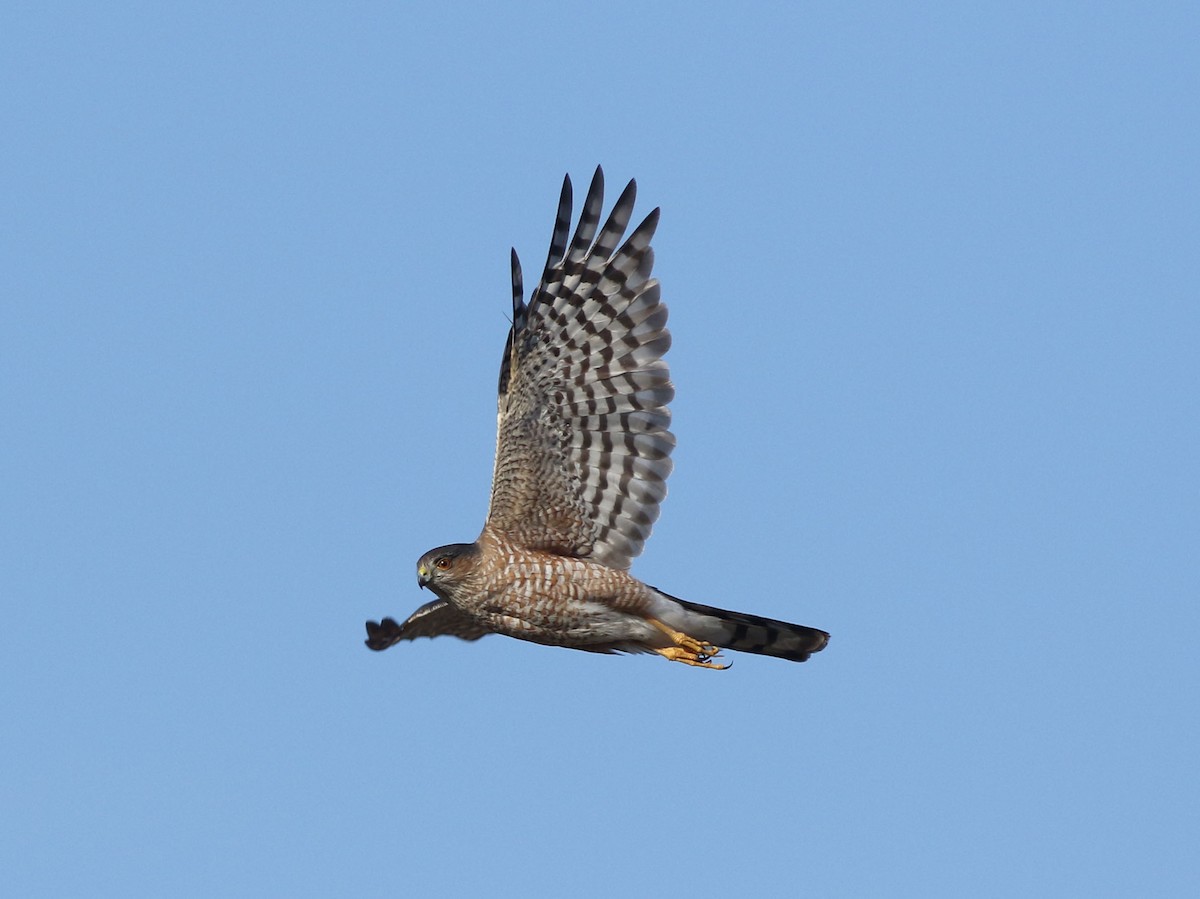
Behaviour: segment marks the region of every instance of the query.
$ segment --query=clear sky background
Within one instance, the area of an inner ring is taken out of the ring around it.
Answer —
[[[488,895],[1193,895],[1200,880],[1200,463],[1200,14],[1193,3],[901,3],[690,4],[18,4],[0,22],[0,403],[0,599],[0,870],[10,895],[185,896]],[[636,176],[641,214],[661,205],[656,267],[672,316],[676,469],[661,520],[633,572],[681,597],[820,626],[833,634],[829,649],[802,666],[743,654],[722,674],[643,657],[601,657],[503,639],[422,641],[375,655],[362,646],[364,620],[416,608],[415,560],[431,546],[475,538],[486,510],[494,437],[495,376],[507,326],[509,246],[540,271],[564,172],[582,189],[601,162],[610,198]]]

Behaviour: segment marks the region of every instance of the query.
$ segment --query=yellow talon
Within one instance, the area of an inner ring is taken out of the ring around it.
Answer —
[[[711,661],[719,656],[720,648],[712,644],[698,640],[686,634],[675,630],[659,620],[650,618],[649,622],[673,640],[674,646],[652,649],[657,653],[669,660],[681,662],[692,666],[720,670],[730,667]]]

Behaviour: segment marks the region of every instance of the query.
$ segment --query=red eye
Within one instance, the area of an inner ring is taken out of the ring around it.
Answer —
[[[436,568],[443,571],[447,570],[451,568],[451,560],[446,557],[442,557],[436,560],[435,565]]]

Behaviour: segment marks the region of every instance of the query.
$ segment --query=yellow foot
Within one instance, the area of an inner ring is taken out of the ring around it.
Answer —
[[[693,666],[719,670],[724,670],[730,666],[719,664],[712,660],[719,656],[720,647],[701,641],[675,630],[657,619],[649,618],[648,621],[672,640],[675,645],[663,648],[656,648],[652,650],[671,661],[681,662]]]

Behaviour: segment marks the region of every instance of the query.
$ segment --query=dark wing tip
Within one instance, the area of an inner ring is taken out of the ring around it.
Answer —
[[[614,204],[614,208],[627,205],[631,210],[636,203],[637,187],[636,179],[630,179]]]
[[[517,251],[514,246],[511,250],[512,299],[513,305],[513,328],[519,328],[524,326],[524,315],[526,308],[523,298],[523,282],[522,271]]]
[[[661,214],[661,207],[656,207],[650,211],[636,228],[634,233],[647,233],[649,238],[652,239],[660,220]]]
[[[364,645],[375,651],[381,651],[386,649],[398,642],[400,638],[401,627],[394,619],[387,617],[380,622],[366,621],[367,638]]]
[[[601,165],[597,165],[592,178],[589,188],[589,196],[596,193],[603,194],[604,182],[604,177],[603,170]]]

